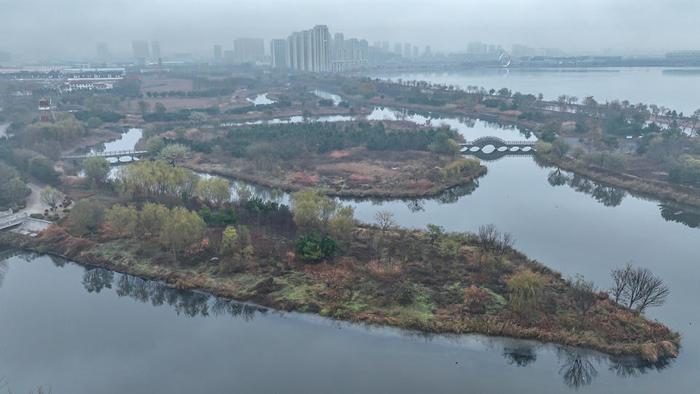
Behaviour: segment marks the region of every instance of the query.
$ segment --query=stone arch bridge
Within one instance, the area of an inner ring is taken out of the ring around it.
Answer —
[[[529,155],[534,153],[536,141],[508,141],[495,136],[480,137],[474,141],[470,141],[460,144],[462,153],[472,155],[484,160],[494,160],[505,156],[514,155]]]

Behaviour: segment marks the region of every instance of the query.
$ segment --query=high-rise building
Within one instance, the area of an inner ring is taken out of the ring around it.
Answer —
[[[345,42],[343,33],[335,33],[333,41],[333,47],[332,51],[334,60],[337,61],[345,58],[346,56],[345,52],[346,50],[345,46]]]
[[[97,57],[97,59],[101,62],[106,62],[110,61],[111,58],[109,48],[107,43],[105,42],[99,42],[96,47]]]
[[[149,46],[147,41],[139,40],[137,41],[133,41],[132,44],[133,55],[138,65],[145,65],[149,58],[150,57]]]
[[[289,51],[288,50],[288,44],[287,40],[283,39],[274,39],[270,41],[270,51],[272,62],[272,67],[279,68],[287,68],[288,66]]]
[[[404,46],[403,52],[403,56],[406,58],[410,58],[412,54],[412,45],[409,43],[405,43]]]
[[[159,64],[161,64],[162,63],[161,50],[159,41],[152,41],[151,44],[151,51],[152,59]]]
[[[487,44],[477,41],[472,41],[474,42],[469,42],[467,48],[467,53],[471,55],[483,55],[487,53],[488,48]]]
[[[388,41],[383,41],[382,44],[382,50],[386,52],[389,52],[390,50],[390,45]]]
[[[418,46],[415,46],[414,44],[413,48],[413,52],[412,56],[415,58],[418,58],[419,56],[419,50]]]
[[[287,38],[289,58],[289,64],[291,68],[303,71],[318,72],[327,72],[331,71],[331,38],[327,26],[323,25],[317,25],[312,29],[293,33]]]
[[[517,44],[513,44],[511,52],[511,56],[516,57],[529,57],[534,56],[538,53],[535,49],[528,46]]]
[[[423,56],[426,57],[431,57],[432,55],[432,53],[431,46],[427,45],[424,50]]]
[[[402,44],[400,43],[395,43],[394,48],[394,53],[400,56],[402,55]]]
[[[227,64],[233,64],[236,62],[236,58],[235,51],[231,50],[224,50],[223,53],[223,61]]]
[[[218,64],[222,62],[222,46],[217,44],[218,45],[214,45],[213,49],[214,59],[214,63]]]
[[[259,38],[238,38],[234,40],[234,49],[236,61],[238,63],[253,63],[263,61],[265,56],[264,47],[264,40]]]

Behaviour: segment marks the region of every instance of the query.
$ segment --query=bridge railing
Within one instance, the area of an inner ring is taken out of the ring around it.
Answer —
[[[92,157],[110,157],[133,156],[147,154],[149,151],[141,150],[124,150],[120,151],[96,152],[86,154],[78,155],[67,155],[60,157],[63,159],[82,159]]]
[[[479,139],[472,141],[468,141],[459,145],[464,146],[473,146],[490,145],[496,144],[508,146],[535,146],[537,141],[509,141],[498,139]]]

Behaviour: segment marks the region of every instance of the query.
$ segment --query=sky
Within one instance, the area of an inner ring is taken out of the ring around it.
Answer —
[[[0,51],[8,52],[16,58],[37,59],[41,58],[94,56],[97,41],[106,41],[114,55],[129,55],[131,41],[140,39],[160,41],[164,56],[182,51],[197,54],[210,53],[213,44],[222,44],[224,49],[231,48],[235,37],[259,37],[267,39],[285,37],[291,32],[309,28],[316,24],[327,24],[332,33],[343,32],[348,37],[364,38],[370,41],[410,42],[421,47],[428,45],[439,51],[464,51],[469,41],[480,41],[502,45],[508,50],[512,44],[523,44],[538,48],[559,48],[569,53],[602,53],[606,50],[626,54],[656,54],[675,49],[700,49],[700,0],[364,0],[80,0],[0,0]]]

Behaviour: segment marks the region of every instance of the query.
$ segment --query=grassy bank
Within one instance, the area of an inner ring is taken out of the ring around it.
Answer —
[[[314,188],[329,196],[345,198],[392,198],[396,199],[411,198],[424,198],[435,197],[453,188],[471,183],[487,173],[487,167],[482,165],[457,177],[443,179],[436,182],[422,182],[423,188],[404,188],[400,186],[406,183],[416,182],[409,179],[407,173],[404,179],[394,179],[395,184],[391,187],[379,184],[373,185],[374,180],[369,179],[363,184],[352,184],[324,182],[314,184]],[[293,176],[266,177],[254,172],[245,171],[220,164],[195,162],[183,163],[183,166],[197,172],[212,174],[259,185],[270,188],[291,192],[306,189],[310,186],[300,182]],[[353,176],[349,174],[345,178]]]
[[[216,259],[217,253],[205,248],[177,258],[146,239],[116,237],[104,230],[82,237],[71,235],[68,229],[57,224],[35,239],[4,233],[0,234],[0,244],[61,256],[85,265],[96,266],[149,279],[161,280],[177,288],[202,290],[218,296],[256,303],[281,310],[309,312],[336,319],[397,327],[435,333],[473,333],[529,339],[594,349],[613,355],[636,356],[650,362],[676,357],[680,343],[679,335],[661,324],[611,302],[606,293],[592,293],[589,308],[581,310],[572,295],[572,284],[557,273],[515,251],[499,239],[485,240],[471,234],[448,234],[435,227],[425,231],[359,226],[343,242],[342,252],[332,259],[312,264],[295,254],[293,238],[266,225],[250,228],[255,254],[232,269]],[[532,286],[534,298],[516,299],[516,283],[524,281]],[[209,230],[209,238],[215,243],[216,230]]]

